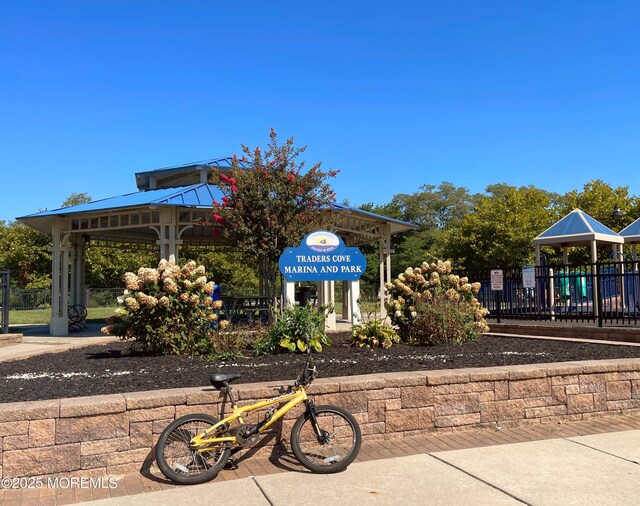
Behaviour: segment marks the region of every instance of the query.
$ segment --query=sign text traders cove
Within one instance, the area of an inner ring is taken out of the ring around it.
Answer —
[[[279,260],[280,271],[288,282],[334,280],[345,280],[354,281],[360,279],[366,268],[366,259],[359,249],[354,247],[346,247],[341,239],[336,235],[327,231],[317,231],[306,236],[301,242],[300,246],[296,248],[288,248],[284,251]]]

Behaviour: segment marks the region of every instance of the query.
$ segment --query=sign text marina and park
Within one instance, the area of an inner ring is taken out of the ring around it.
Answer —
[[[366,268],[366,259],[357,247],[346,247],[341,238],[331,232],[325,231],[315,231],[303,238],[299,247],[288,248],[284,251],[279,260],[280,271],[288,282],[333,280],[354,281],[359,280]]]

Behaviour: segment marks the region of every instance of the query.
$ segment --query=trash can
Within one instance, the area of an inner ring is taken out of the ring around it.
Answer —
[[[312,287],[310,286],[301,286],[299,289],[297,298],[301,306],[305,306],[310,302],[312,293]]]

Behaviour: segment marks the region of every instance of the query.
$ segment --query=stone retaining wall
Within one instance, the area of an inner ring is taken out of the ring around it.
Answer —
[[[317,404],[336,404],[350,410],[359,421],[365,439],[404,437],[429,432],[574,420],[614,413],[640,411],[640,359],[613,360],[486,368],[380,374],[322,379],[316,381],[309,390]],[[0,477],[41,476],[111,476],[139,470],[151,462],[151,450],[160,432],[176,417],[195,412],[218,413],[219,393],[210,388],[191,388],[23,403],[0,404]],[[237,385],[236,392],[243,403],[275,396],[272,383]],[[296,413],[284,422],[282,436],[286,439]]]
[[[23,334],[16,333],[12,333],[4,334],[0,333],[0,347],[8,346],[15,344],[19,344],[23,342]]]

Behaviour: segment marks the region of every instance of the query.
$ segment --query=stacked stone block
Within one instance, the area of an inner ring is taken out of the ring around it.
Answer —
[[[336,404],[352,412],[360,424],[365,439],[383,439],[410,436],[436,431],[449,431],[573,420],[608,414],[640,411],[640,359],[612,360],[454,370],[391,373],[318,379],[309,390],[317,405]],[[43,476],[114,476],[145,469],[152,465],[153,447],[163,429],[175,418],[190,413],[207,413],[217,417],[220,408],[221,394],[210,387],[203,387],[33,402],[0,404],[0,477]],[[278,395],[275,382],[236,385],[235,391],[242,405]],[[265,444],[254,451],[259,454],[271,453],[279,441],[287,443],[292,423],[301,412],[300,407],[287,417]]]

